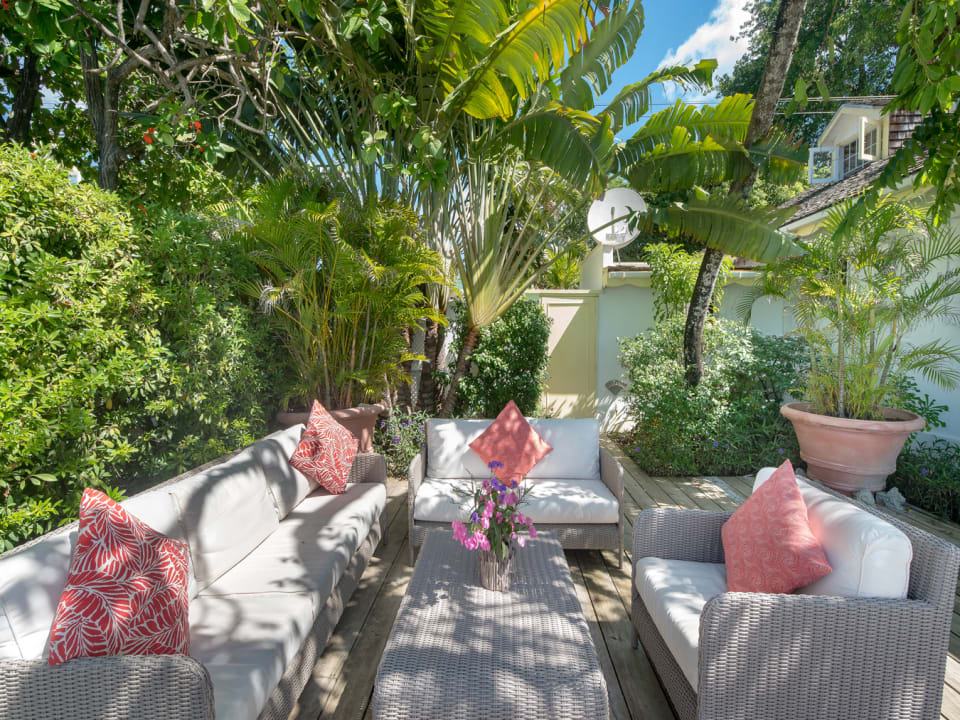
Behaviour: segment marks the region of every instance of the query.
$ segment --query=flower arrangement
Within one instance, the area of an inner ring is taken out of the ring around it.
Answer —
[[[492,461],[488,465],[491,471],[491,478],[484,481],[473,493],[475,504],[469,523],[454,521],[452,525],[454,539],[470,550],[479,550],[494,554],[500,562],[509,561],[513,540],[522,548],[526,542],[526,537],[520,534],[525,529],[531,538],[536,538],[536,529],[531,519],[518,511],[527,491],[513,479],[507,484],[500,481],[496,474],[497,470],[503,467],[503,463]]]

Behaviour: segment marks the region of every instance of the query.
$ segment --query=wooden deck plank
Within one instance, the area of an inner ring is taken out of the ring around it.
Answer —
[[[292,716],[305,720],[319,717],[329,694],[334,688],[345,663],[363,631],[371,610],[383,584],[394,563],[406,559],[399,554],[407,535],[406,499],[406,487],[392,481],[388,486],[388,502],[387,545],[380,547],[372,559],[337,626],[336,631],[315,666],[313,673],[295,707]]]
[[[606,643],[597,614],[587,588],[579,563],[568,552],[567,557],[571,574],[591,635],[607,685],[610,705],[611,720],[641,720],[643,716],[639,715],[633,715],[628,707],[619,682],[611,682],[610,678],[617,679],[613,661]]]

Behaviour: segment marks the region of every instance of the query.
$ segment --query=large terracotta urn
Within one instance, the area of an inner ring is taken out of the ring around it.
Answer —
[[[818,414],[810,411],[810,403],[796,402],[785,404],[780,413],[792,422],[799,443],[801,458],[806,462],[808,476],[848,495],[863,489],[875,492],[884,490],[887,476],[896,471],[896,460],[909,435],[925,428],[925,419],[911,412],[890,408],[882,408],[883,420],[855,420]]]
[[[386,412],[386,408],[380,404],[364,405],[338,410],[329,410],[331,416],[338,422],[352,432],[359,442],[358,447],[358,452],[363,453],[373,452],[373,442],[374,430],[377,417]],[[276,423],[284,428],[307,422],[309,415],[309,410],[282,410],[276,414]]]

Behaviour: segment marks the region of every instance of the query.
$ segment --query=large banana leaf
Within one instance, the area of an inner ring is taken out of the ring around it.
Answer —
[[[790,183],[798,181],[805,175],[808,156],[807,148],[802,142],[796,141],[783,131],[775,127],[767,136],[748,149],[749,154],[752,160],[766,179],[774,183]]]
[[[537,112],[526,114],[508,124],[493,137],[493,149],[502,150],[511,145],[520,149],[527,160],[540,162],[551,169],[569,183],[589,194],[597,193],[605,186],[606,170],[614,145],[614,138],[609,118],[597,118],[585,112],[576,111],[555,103]]]
[[[794,241],[791,235],[778,229],[792,215],[792,210],[760,210],[749,207],[738,199],[701,193],[689,202],[674,204],[664,208],[652,208],[636,217],[639,228],[651,231],[665,231],[670,235],[688,235],[709,247],[721,250],[728,255],[747,257],[765,264],[779,258],[801,254],[803,250]]]
[[[499,117],[505,119],[513,117],[515,110],[514,99],[524,100],[558,68],[562,68],[568,55],[572,54],[588,40],[586,21],[590,16],[581,0],[536,0],[507,28],[497,38],[472,68],[465,68],[465,76],[446,98],[441,109],[446,113],[455,114],[461,110],[474,117],[484,119]]]
[[[699,142],[682,127],[675,127],[669,143],[655,147],[653,151],[642,156],[623,173],[633,187],[646,192],[670,192],[690,189],[700,186],[713,186],[726,181],[734,181],[746,177],[754,166],[747,151],[737,143],[710,136]]]
[[[753,109],[753,101],[750,95],[739,94],[723,98],[717,105],[700,107],[688,104],[679,100],[672,106],[652,115],[620,149],[611,169],[616,173],[625,173],[629,167],[641,161],[658,147],[667,145],[672,141],[675,128],[682,127],[694,141],[699,142],[711,136],[741,142],[745,137]]]
[[[594,107],[596,99],[610,86],[613,72],[620,67],[632,56],[644,27],[644,12],[639,0],[631,6],[628,1],[615,6],[607,17],[601,20],[591,32],[589,41],[572,57],[560,76],[560,89],[562,102],[570,107],[586,111]]]
[[[658,69],[640,81],[626,86],[613,98],[605,110],[614,120],[614,126],[618,129],[638,122],[650,110],[650,91],[653,86],[669,82],[675,83],[686,89],[705,89],[711,85],[713,73],[717,65],[717,61],[713,59],[704,59],[692,66],[678,65]]]

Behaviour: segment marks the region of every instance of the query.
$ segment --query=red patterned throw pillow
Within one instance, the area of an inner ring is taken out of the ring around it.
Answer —
[[[787,459],[775,473],[744,502],[723,525],[721,533],[725,557],[728,590],[736,592],[787,593],[811,583],[832,572],[821,545],[810,529],[806,506],[797,484],[792,464]]]
[[[520,482],[527,473],[553,449],[530,425],[512,399],[499,414],[494,422],[469,445],[486,463],[499,462],[503,464],[502,470],[497,473],[501,480]]]
[[[48,665],[56,665],[78,657],[94,657],[118,655],[185,654],[189,652],[188,599],[188,550],[186,544],[166,537],[127,512],[123,507],[100,491],[86,488],[81,500],[77,543],[72,555],[68,578],[60,599],[50,635]]]
[[[334,419],[318,401],[314,401],[305,431],[298,446],[289,461],[296,469],[331,493],[340,494],[344,492],[358,448],[358,439],[348,430]]]

